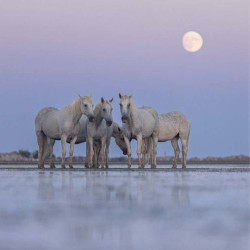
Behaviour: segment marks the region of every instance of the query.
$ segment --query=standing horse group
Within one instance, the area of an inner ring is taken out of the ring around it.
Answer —
[[[66,142],[70,144],[69,167],[73,168],[72,158],[75,144],[86,142],[86,156],[85,167],[96,168],[100,165],[99,161],[101,157],[101,166],[108,168],[109,164],[108,156],[111,137],[114,137],[117,144],[123,152],[124,155],[128,155],[128,167],[131,168],[131,139],[137,139],[137,145],[138,167],[143,169],[146,164],[149,157],[151,158],[151,168],[156,168],[157,146],[158,142],[164,142],[170,140],[174,149],[175,155],[173,168],[177,167],[180,151],[178,144],[180,138],[182,145],[182,167],[185,168],[190,134],[190,121],[186,116],[179,112],[172,112],[159,115],[152,107],[145,107],[137,108],[131,96],[123,95],[119,94],[120,102],[120,107],[122,123],[122,127],[113,121],[112,114],[112,104],[113,98],[109,100],[105,100],[102,98],[93,111],[92,96],[80,96],[70,104],[60,110],[50,107],[42,109],[35,118],[35,127],[39,149],[38,154],[38,168],[44,168],[45,159],[49,153],[49,163],[51,168],[55,167],[53,159],[53,147],[56,140],[61,140],[62,150],[62,168],[65,168]]]

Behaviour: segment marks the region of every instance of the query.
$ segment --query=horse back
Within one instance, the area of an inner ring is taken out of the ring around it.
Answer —
[[[154,132],[154,134],[158,134],[159,132],[159,119],[158,114],[153,108],[149,107],[143,107],[139,109],[137,110],[139,110],[142,126],[142,131],[143,137],[148,137],[152,135]]]
[[[160,127],[159,136],[159,141],[164,141],[169,140],[173,138],[178,134],[186,136],[188,133],[189,135],[191,125],[190,121],[185,115],[180,112],[168,112],[170,113],[160,114],[159,117],[159,123]]]

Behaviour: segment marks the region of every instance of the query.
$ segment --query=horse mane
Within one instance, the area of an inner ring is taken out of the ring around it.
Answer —
[[[81,102],[80,98],[79,98],[75,100],[71,103],[63,108],[61,109],[64,111],[71,114],[80,113],[81,111]]]
[[[130,104],[132,109],[136,109],[137,108],[132,98],[130,100]]]

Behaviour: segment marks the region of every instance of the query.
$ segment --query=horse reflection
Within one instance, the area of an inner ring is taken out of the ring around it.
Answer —
[[[174,173],[174,180],[175,182],[172,188],[172,199],[173,205],[175,205],[179,207],[189,207],[190,205],[189,189],[187,179],[187,173],[183,172],[181,173]],[[180,177],[182,178],[179,178]]]

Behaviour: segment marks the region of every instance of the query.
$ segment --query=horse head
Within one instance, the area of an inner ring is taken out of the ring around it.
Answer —
[[[92,95],[90,96],[81,96],[79,95],[81,106],[80,106],[82,114],[86,115],[91,123],[92,122],[93,122],[95,117],[94,116],[93,110]]]
[[[112,113],[112,106],[111,104],[113,100],[113,98],[112,98],[108,101],[109,100],[104,100],[103,96],[101,99],[101,108],[100,113],[101,111],[101,116],[104,120],[105,119],[107,126],[111,126],[113,122]]]
[[[127,156],[127,148],[126,144],[124,140],[124,136],[123,135],[122,130],[118,124],[114,122],[113,135],[113,136],[115,139],[116,144],[117,144],[125,156],[126,154]]]
[[[131,109],[131,107],[133,103],[132,99],[132,95],[130,96],[124,95],[123,97],[119,92],[120,104],[120,109],[122,117],[121,118],[123,123],[127,123],[130,115]]]

